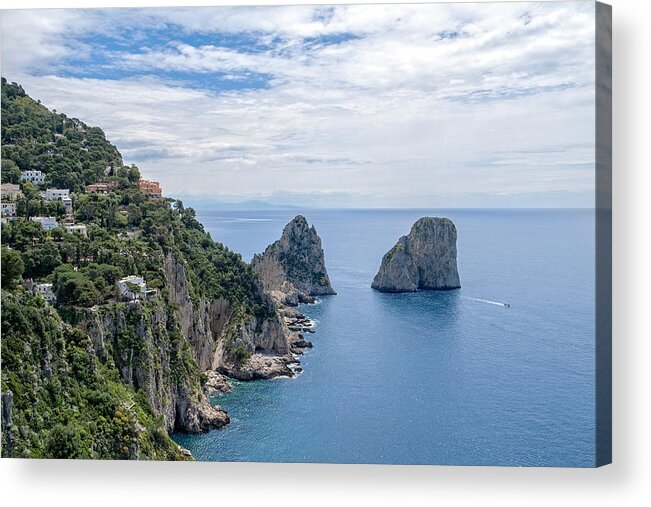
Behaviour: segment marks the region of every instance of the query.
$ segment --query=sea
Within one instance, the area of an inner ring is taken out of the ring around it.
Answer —
[[[196,206],[197,216],[213,239],[223,243],[247,260],[280,237],[283,228],[296,214],[303,214],[321,236],[327,269],[337,296],[321,297],[317,304],[300,307],[316,324],[315,333],[307,337],[315,344],[301,359],[303,370],[296,378],[234,383],[235,390],[212,400],[230,412],[231,423],[224,428],[197,435],[176,434],[172,437],[198,460],[227,461],[473,465],[592,467],[595,461],[595,211],[587,209],[517,209],[293,210],[225,211],[204,204]],[[386,295],[370,288],[384,253],[423,216],[449,217],[458,230],[458,264],[462,289]]]

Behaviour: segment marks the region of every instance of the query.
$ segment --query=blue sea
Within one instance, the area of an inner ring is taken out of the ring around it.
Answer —
[[[318,304],[301,307],[303,312],[317,322],[316,333],[309,337],[315,346],[302,357],[303,372],[293,379],[235,383],[235,391],[213,400],[228,410],[232,421],[226,428],[199,435],[174,434],[174,439],[200,460],[239,461],[593,467],[595,459],[595,313],[594,212],[590,210],[492,210],[488,209],[220,211],[204,205],[197,207],[198,218],[214,238],[240,253],[246,261],[279,237],[285,224],[299,213],[304,214],[322,238],[327,268],[337,296],[322,297]],[[458,263],[462,288],[456,291],[385,295],[369,288],[384,253],[422,216],[445,216],[453,220],[458,229]]]

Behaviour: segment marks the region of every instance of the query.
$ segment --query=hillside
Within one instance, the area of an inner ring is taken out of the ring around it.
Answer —
[[[103,131],[97,127],[90,127],[76,118],[69,118],[64,114],[49,111],[45,106],[27,96],[21,86],[14,83],[8,83],[2,77],[2,182],[18,183],[20,171],[37,168],[48,174],[48,180],[53,187],[68,188],[74,191],[82,190],[84,185],[95,182],[106,176],[125,176],[129,168],[123,168],[122,158],[117,148],[108,142]]]
[[[229,423],[226,413],[208,402],[205,373],[220,369],[234,370],[256,352],[285,357],[289,353],[288,330],[249,265],[227,247],[212,240],[195,217],[195,211],[172,199],[153,198],[139,188],[140,172],[136,166],[125,166],[117,149],[106,140],[102,130],[50,110],[28,96],[19,85],[2,80],[2,181],[21,185],[15,204],[16,215],[2,220],[2,336],[3,456],[134,458],[168,459],[183,456],[167,435],[174,431],[202,431]],[[62,200],[47,201],[45,190],[52,187],[70,191],[71,203],[64,206]],[[50,443],[74,431],[81,435],[62,450]],[[45,182],[21,181],[21,171],[42,171]],[[55,218],[57,224],[50,227],[41,217]],[[104,444],[115,440],[126,444],[113,448]],[[101,192],[87,184],[105,185]]]

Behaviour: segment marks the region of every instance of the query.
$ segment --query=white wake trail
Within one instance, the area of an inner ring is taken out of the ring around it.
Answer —
[[[469,297],[465,296],[461,296],[462,298],[477,302],[480,302],[495,305],[505,307],[510,307],[510,304],[508,303],[494,301],[478,298]]]

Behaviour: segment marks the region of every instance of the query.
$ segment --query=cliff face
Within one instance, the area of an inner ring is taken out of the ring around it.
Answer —
[[[288,330],[276,312],[267,318],[262,318],[236,311],[228,300],[221,298],[211,301],[203,297],[194,303],[190,297],[187,277],[183,264],[168,254],[165,260],[165,271],[167,275],[170,299],[175,305],[175,316],[179,323],[181,333],[190,343],[198,365],[201,370],[215,370],[232,361],[229,352],[240,347],[250,353],[259,352],[284,355],[289,352]],[[263,287],[257,287],[258,292],[262,295]]]
[[[256,372],[256,357],[261,354],[286,359],[289,354],[289,331],[277,314],[264,320],[237,310],[225,299],[191,301],[188,282],[184,265],[168,253],[164,262],[169,305],[162,301],[143,303],[121,304],[95,310],[77,310],[78,326],[89,335],[97,354],[101,356],[110,355],[124,382],[135,390],[144,390],[152,407],[164,417],[167,430],[197,432],[220,427],[230,422],[227,413],[218,406],[211,406],[200,381],[201,372],[221,370],[237,378],[266,378],[264,374]],[[244,361],[235,354],[239,349],[254,361]]]
[[[200,382],[200,372],[194,360],[191,346],[181,334],[176,319],[162,302],[143,304],[137,303],[121,304],[95,310],[77,309],[74,317],[80,329],[89,335],[96,354],[115,365],[124,383],[135,390],[144,392],[151,407],[163,417],[168,432],[177,431],[199,432],[223,426],[229,422],[229,416],[218,406],[211,406]]]
[[[446,218],[430,217],[425,217],[418,220],[413,226],[409,234],[400,238],[394,247],[384,255],[380,268],[373,281],[372,287],[382,292],[414,292],[420,290],[447,290],[459,288],[460,282],[457,266],[457,233],[456,228],[452,221]]]
[[[189,458],[169,437],[160,414],[166,403],[159,403],[155,408],[150,402],[158,402],[151,394],[156,388],[166,400],[190,398],[183,390],[192,390],[185,378],[177,386],[168,380],[170,371],[179,372],[174,366],[177,354],[169,349],[159,331],[150,332],[147,323],[163,318],[163,314],[145,316],[137,308],[120,310],[111,315],[101,315],[86,309],[87,314],[68,312],[67,318],[84,322],[92,333],[83,332],[84,326],[72,326],[64,322],[52,307],[24,292],[13,294],[2,290],[2,457],[44,458],[137,459],[185,459]],[[223,416],[220,411],[205,410],[199,421],[191,422],[202,410],[181,411],[182,425],[199,427],[205,419]],[[124,383],[121,377],[131,379]],[[176,416],[171,413],[172,424]]]
[[[264,253],[255,255],[252,261],[253,270],[257,273],[266,291],[272,294],[276,300],[294,306],[300,302],[308,302],[315,296],[336,294],[330,283],[329,277],[327,273],[321,241],[314,226],[310,227],[304,217],[299,215],[286,225],[280,239],[267,247]]]

